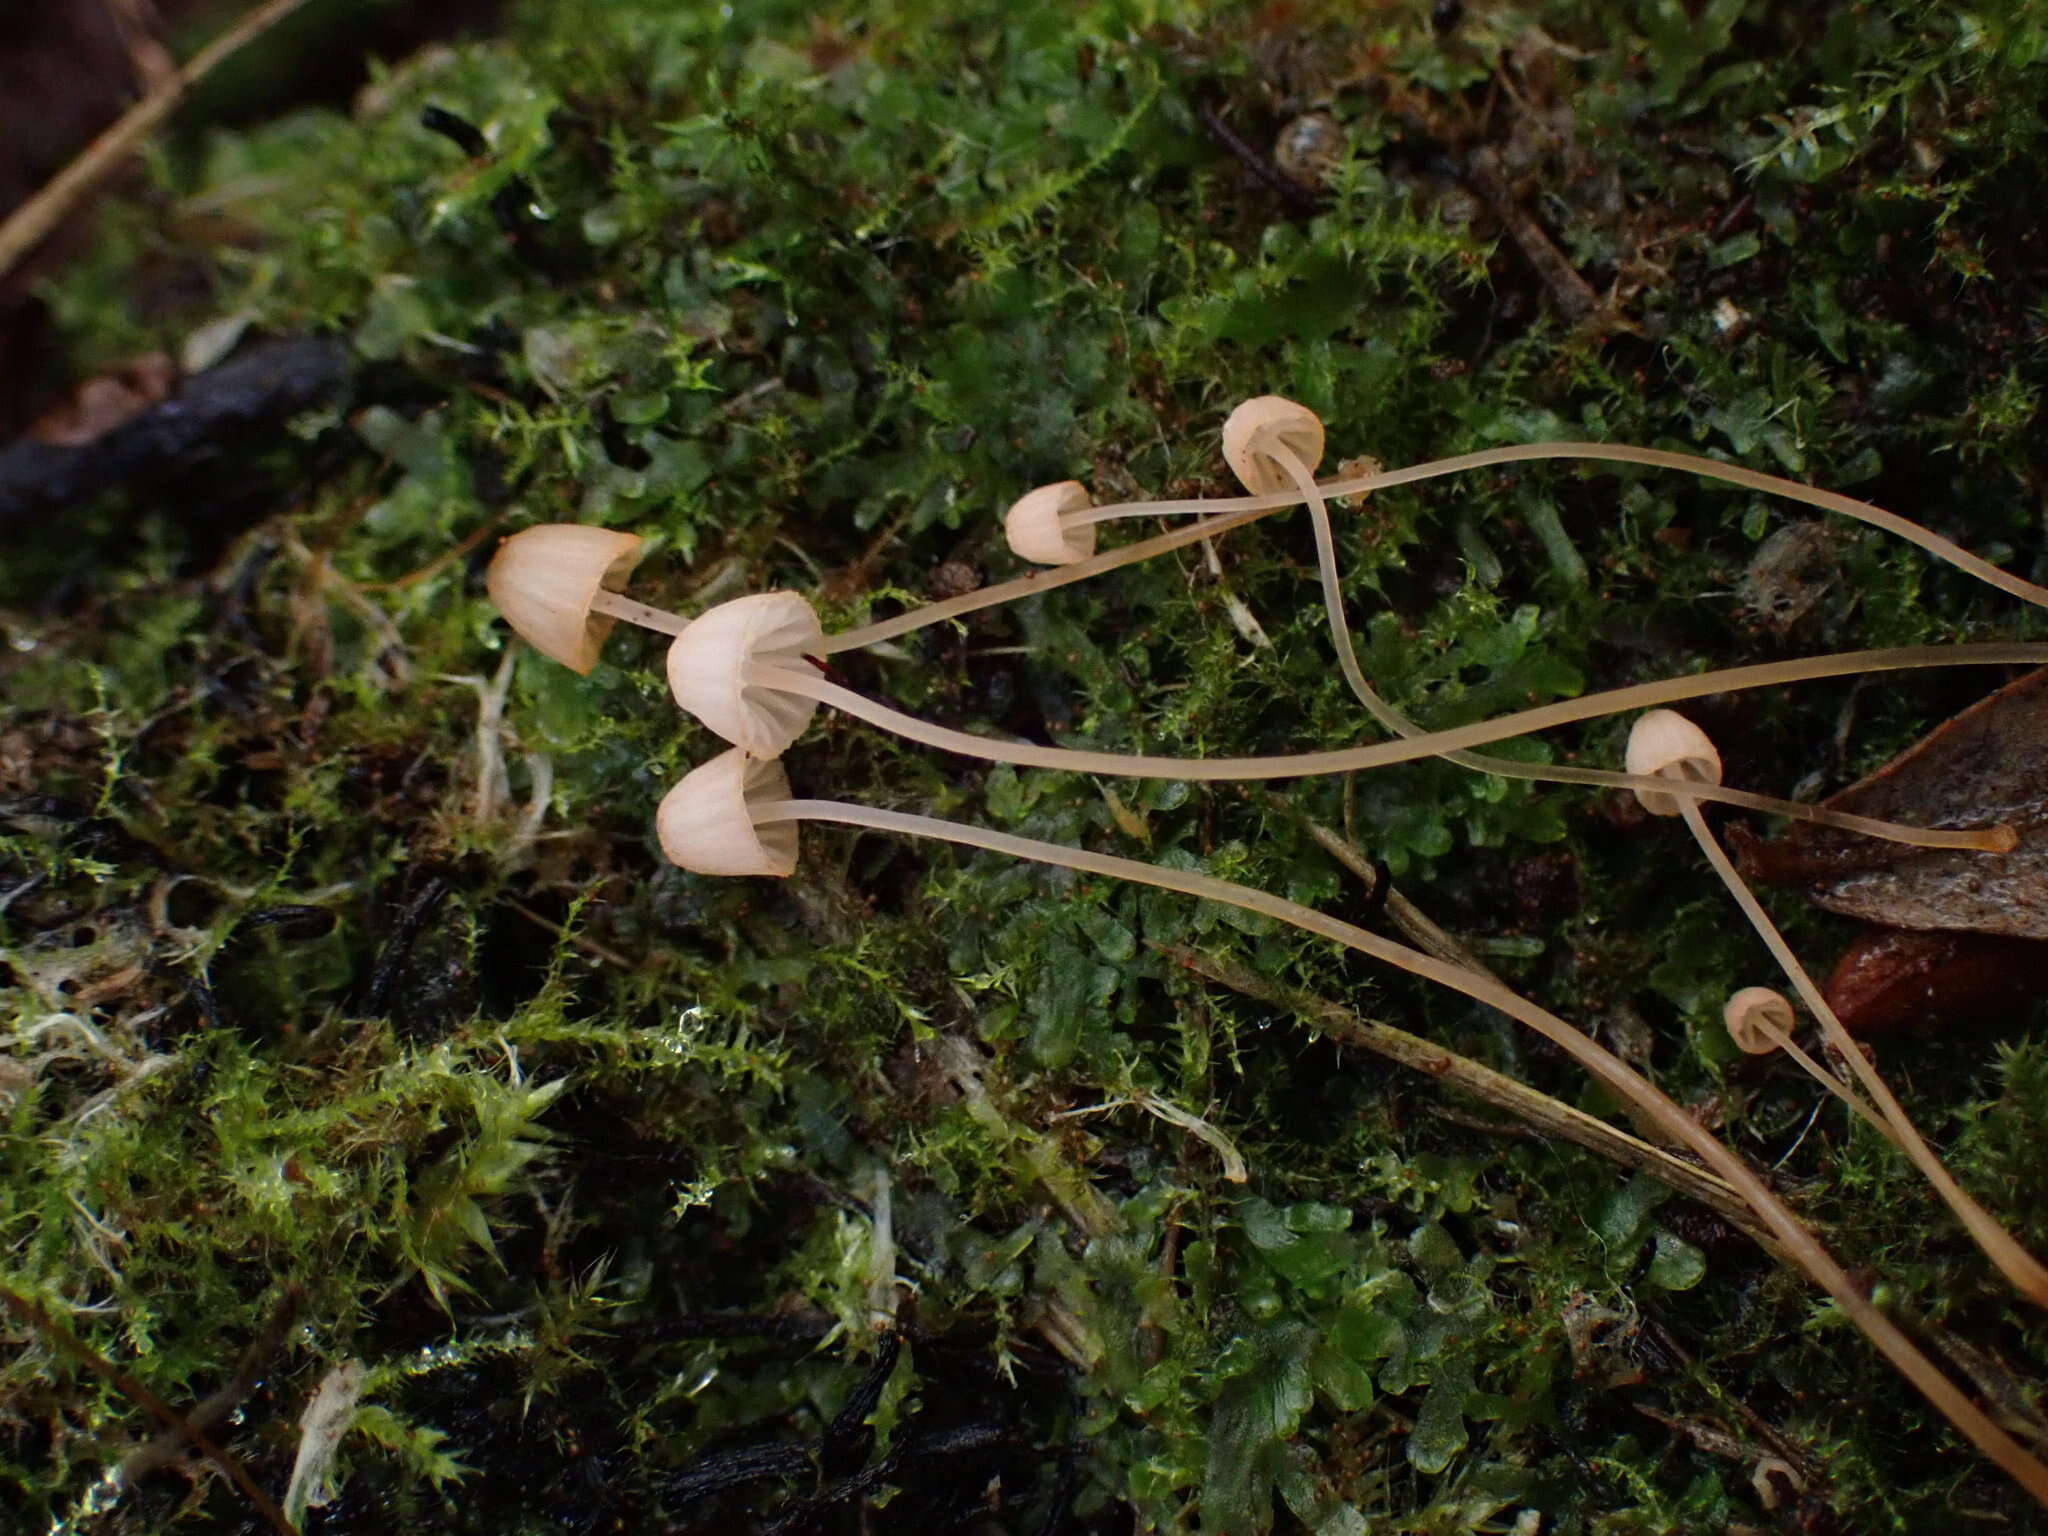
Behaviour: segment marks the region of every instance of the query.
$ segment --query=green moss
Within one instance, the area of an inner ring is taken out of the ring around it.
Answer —
[[[1237,399],[1279,390],[1325,415],[1332,452],[1400,463],[1536,436],[1601,437],[1715,452],[1895,505],[2025,574],[2043,569],[2031,450],[2042,292],[2030,223],[2048,36],[2028,7],[1476,6],[1440,36],[1425,6],[812,6],[525,2],[498,37],[394,64],[352,110],[180,138],[48,296],[82,370],[240,313],[258,330],[346,337],[355,393],[267,445],[25,536],[3,572],[0,742],[1,1278],[181,1410],[231,1381],[247,1349],[264,1384],[220,1433],[266,1488],[283,1489],[304,1402],[347,1359],[370,1367],[321,1529],[564,1530],[667,1518],[679,1472],[710,1447],[819,1440],[861,1376],[878,1301],[918,1331],[877,1409],[883,1456],[965,1422],[1076,1455],[1084,1527],[1375,1531],[1712,1529],[1779,1519],[1912,1531],[1966,1509],[2038,1519],[1799,1284],[1701,1214],[1583,1153],[1496,1134],[1436,1089],[1180,971],[1158,947],[1188,944],[1442,1039],[1566,1101],[1600,1102],[1565,1066],[1491,1016],[1243,914],[995,858],[812,829],[794,882],[712,882],[663,866],[649,831],[655,800],[714,745],[667,704],[653,639],[621,631],[586,679],[511,645],[481,592],[492,531],[573,518],[647,534],[636,594],[684,606],[774,585],[817,591],[840,623],[921,599],[943,561],[1002,578],[995,512],[1028,486],[1077,475],[1099,495],[1227,493],[1214,433]],[[1899,1160],[1780,1070],[1733,1058],[1714,1019],[1765,963],[1670,835],[1589,796],[1425,764],[1265,794],[982,768],[826,721],[788,759],[801,790],[952,816],[1229,876],[1356,918],[1365,899],[1301,821],[1338,828],[1529,994],[1641,1051],[1911,1309],[2027,1377],[2048,1345]],[[1550,465],[1386,492],[1337,516],[1366,669],[1402,708],[1436,725],[1652,676],[1800,651],[2041,633],[2039,621],[1873,533],[1834,530],[1834,592],[1783,637],[1741,609],[1737,581],[1787,509],[1677,478]],[[1358,714],[1328,658],[1304,530],[1278,517],[1227,541],[1222,580],[1170,559],[842,661],[852,682],[947,722],[1148,753],[1254,754],[1355,739]],[[1887,1045],[1885,1063],[1932,1138],[2037,1251],[2047,1077],[2034,1018],[2002,1046]],[[1736,782],[1808,794],[1877,765],[1982,686],[1932,674],[1709,701]],[[0,1481],[25,1530],[73,1519],[150,1423],[103,1381],[24,1331],[1,1369]],[[1566,328],[1522,257],[1433,165],[1485,141],[1507,150],[1524,203],[1625,324]],[[1313,108],[1344,135],[1320,213],[1296,220],[1202,129],[1208,100],[1254,143]],[[1811,1449],[1820,1476],[1774,1517],[1753,1489],[1760,1423]],[[188,1485],[163,1473],[113,1501],[107,1530],[168,1526]],[[1619,724],[1502,750],[1613,763]],[[1051,1459],[1003,1484],[1020,1530],[1055,1504]],[[474,120],[491,147],[478,161],[418,124],[430,104]],[[1843,928],[1776,901],[1802,951],[1825,956]],[[690,1324],[708,1313],[769,1319],[748,1339]],[[919,1519],[912,1473],[879,1519]],[[218,1521],[235,1495],[207,1484],[188,1500]]]

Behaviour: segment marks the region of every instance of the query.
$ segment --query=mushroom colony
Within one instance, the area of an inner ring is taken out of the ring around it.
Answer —
[[[992,762],[1121,778],[1252,782],[1351,772],[1438,755],[1476,772],[1629,790],[1651,816],[1678,818],[1767,949],[1827,1048],[1817,1057],[1799,1044],[1799,1013],[1785,996],[1758,985],[1728,999],[1725,1026],[1744,1052],[1783,1051],[1919,1170],[2018,1295],[2048,1306],[2048,1273],[1944,1167],[1721,848],[1701,806],[1715,802],[1905,843],[1997,854],[2013,847],[2013,829],[1999,825],[1914,826],[1839,813],[1722,784],[1722,757],[1704,733],[1669,705],[1735,690],[1928,666],[2040,664],[2048,646],[2019,643],[1898,647],[1681,676],[1525,710],[1443,731],[1425,731],[1378,694],[1365,674],[1344,612],[1331,507],[1395,485],[1518,460],[1579,459],[1691,473],[1865,521],[2026,602],[2048,607],[2048,592],[1881,508],[1724,463],[1656,450],[1592,443],[1534,443],[1317,482],[1325,427],[1305,406],[1268,395],[1240,404],[1223,427],[1224,455],[1246,496],[1097,506],[1078,481],[1038,487],[1010,506],[1003,526],[1013,553],[1043,568],[1013,580],[831,634],[805,596],[787,590],[739,596],[684,619],[624,595],[643,544],[633,535],[584,526],[538,525],[505,539],[488,573],[491,597],[519,635],[560,664],[587,673],[616,620],[672,635],[665,672],[674,702],[729,746],[672,787],[654,815],[661,849],[679,867],[710,876],[787,878],[797,870],[804,821],[944,842],[1217,903],[1284,924],[1458,992],[1511,1018],[1559,1048],[1625,1105],[1653,1138],[1698,1160],[1754,1220],[1748,1229],[1778,1259],[1802,1272],[1965,1437],[2046,1505],[2048,1469],[1934,1364],[1745,1159],[1612,1050],[1481,970],[1401,943],[1278,895],[1201,873],[915,813],[797,795],[779,759],[825,707],[933,750]],[[1033,598],[1300,506],[1312,522],[1325,618],[1339,668],[1362,709],[1391,738],[1363,743],[1303,743],[1291,753],[1245,758],[1136,756],[987,737],[941,726],[873,699],[833,679],[827,659],[998,604]],[[1622,770],[1530,763],[1473,750],[1532,732],[1638,709]],[[1171,519],[1171,529],[1111,550],[1096,548],[1102,524],[1129,519]]]

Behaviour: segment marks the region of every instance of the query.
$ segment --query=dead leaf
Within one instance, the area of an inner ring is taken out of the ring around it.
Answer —
[[[1828,1002],[1848,1030],[1860,1036],[1919,1026],[1976,1021],[2023,1020],[2048,982],[2048,943],[1989,934],[1872,927],[1854,940],[1838,959],[1823,988]]]
[[[1922,826],[1959,827],[2013,826],[2020,841],[2004,855],[1962,850],[1923,850],[1805,823],[1767,842],[1731,829],[1730,844],[1746,877],[1761,883],[1800,886],[1808,899],[1828,910],[1896,928],[1955,930],[2048,940],[2048,669],[2030,674],[1953,718],[1869,777],[1823,802],[1830,808]]]
[[[169,357],[161,352],[143,355],[82,383],[69,398],[45,413],[27,431],[30,439],[56,447],[82,447],[92,443],[136,415],[168,397],[177,379],[176,369]]]
[[[1818,520],[1793,522],[1776,531],[1757,548],[1738,587],[1738,599],[1755,620],[1781,638],[1789,636],[1830,591],[1839,576],[1835,532]]]

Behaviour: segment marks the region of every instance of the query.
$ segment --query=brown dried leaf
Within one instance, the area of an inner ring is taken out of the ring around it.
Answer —
[[[1852,1034],[1863,1035],[1928,1025],[1946,1026],[1967,1021],[2023,1020],[2048,981],[2048,943],[1989,934],[1874,928],[1865,930],[1838,958],[1823,988],[1828,1002]]]
[[[44,414],[28,429],[28,437],[53,447],[84,447],[169,396],[176,381],[176,368],[167,354],[150,352],[80,384],[72,396]]]
[[[1923,826],[1980,827],[2009,823],[2020,837],[2010,854],[1916,849],[1804,823],[1768,842],[1730,832],[1744,874],[1757,882],[1801,886],[1806,897],[1826,909],[1892,927],[1967,931],[2048,939],[2048,670],[2031,673],[1945,723],[1877,772],[1824,802],[1830,808]]]

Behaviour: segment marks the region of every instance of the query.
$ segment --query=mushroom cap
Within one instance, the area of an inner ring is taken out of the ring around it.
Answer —
[[[515,632],[544,654],[580,673],[589,673],[614,622],[611,616],[590,611],[600,589],[622,590],[645,544],[639,536],[585,525],[545,524],[518,531],[502,541],[485,575],[488,595]]]
[[[1796,1026],[1796,1015],[1790,1002],[1778,992],[1767,987],[1753,986],[1742,990],[1730,997],[1724,1007],[1723,1020],[1731,1039],[1744,1052],[1755,1055],[1768,1054],[1780,1048],[1778,1040],[1760,1026],[1766,1021],[1782,1034],[1789,1037]]]
[[[1034,488],[1012,504],[1005,516],[1005,533],[1010,549],[1022,559],[1045,565],[1074,564],[1091,556],[1096,549],[1097,526],[1091,523],[1068,528],[1061,523],[1063,514],[1092,506],[1090,495],[1080,482],[1071,480]]]
[[[1325,433],[1319,417],[1305,406],[1278,396],[1268,395],[1246,400],[1234,409],[1223,426],[1223,450],[1228,465],[1248,491],[1255,495],[1294,489],[1296,483],[1272,458],[1273,446],[1285,446],[1312,475],[1325,453]]]
[[[664,854],[672,862],[694,873],[725,876],[760,875],[788,877],[797,865],[799,848],[799,823],[794,820],[755,824],[752,807],[761,802],[791,799],[790,784],[779,760],[755,758],[735,747],[684,775],[662,799],[656,813],[656,832]]]
[[[817,702],[746,681],[754,663],[777,663],[808,668],[807,655],[823,653],[824,633],[816,613],[801,595],[785,591],[749,595],[720,604],[697,618],[673,642],[667,656],[667,677],[675,700],[715,733],[758,758],[776,758],[804,731],[818,708]]]
[[[1670,709],[1653,709],[1639,718],[1630,732],[1625,755],[1625,770],[1632,775],[1662,777],[1714,784],[1722,783],[1722,762],[1711,740],[1690,720]],[[1635,793],[1643,808],[1655,816],[1680,815],[1680,798],[1639,789]]]

